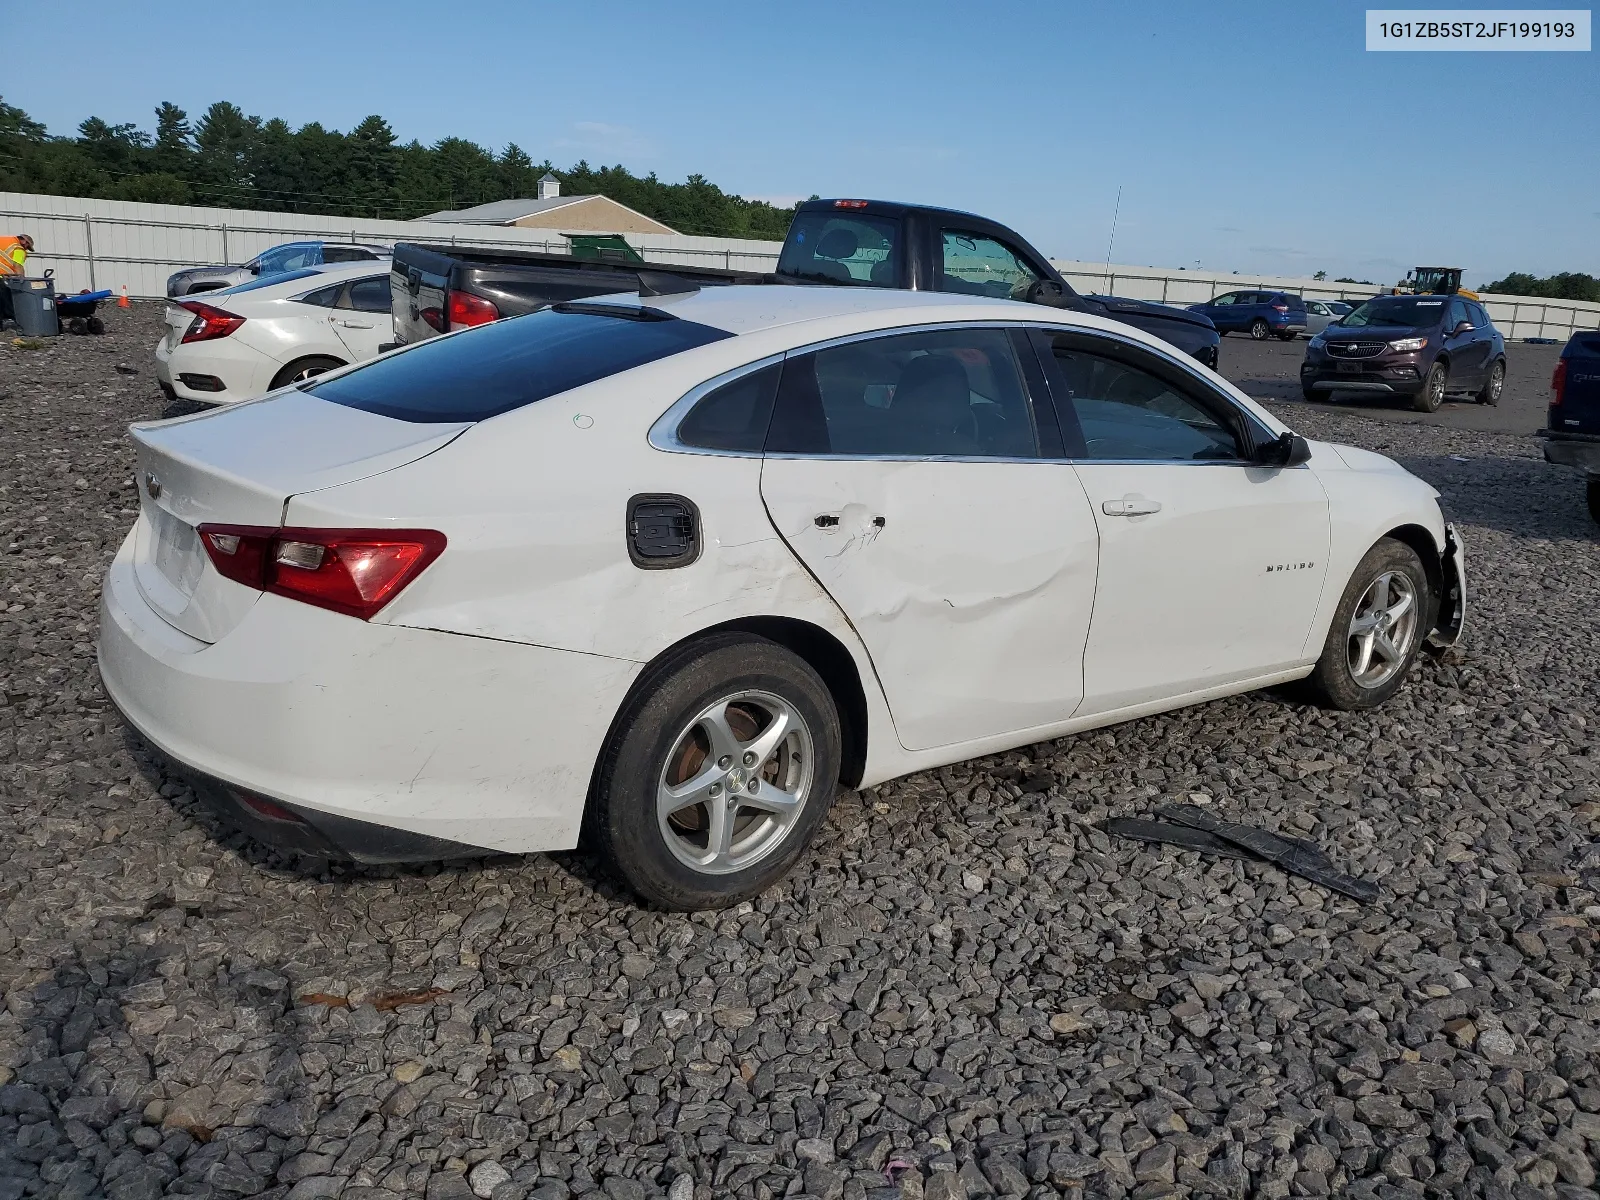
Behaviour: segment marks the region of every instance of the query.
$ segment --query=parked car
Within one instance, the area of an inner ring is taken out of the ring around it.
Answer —
[[[751,896],[783,876],[803,852],[841,785],[850,787],[1302,677],[1333,707],[1369,710],[1399,689],[1425,640],[1454,641],[1462,621],[1461,549],[1429,486],[1383,456],[1301,438],[1227,382],[1150,334],[1088,314],[976,297],[872,289],[733,287],[573,302],[423,343],[242,406],[133,427],[141,510],[104,583],[99,661],[108,694],[149,742],[197,774],[199,794],[260,838],[305,852],[374,862],[566,848],[586,837],[640,895],[669,908],[706,909]]]
[[[1552,375],[1552,401],[1548,411],[1547,426],[1542,433],[1546,461],[1581,469],[1586,475],[1588,509],[1594,520],[1600,523],[1600,331],[1580,331],[1573,334],[1563,351]]]
[[[305,269],[190,298],[168,301],[165,333],[155,349],[159,385],[170,396],[211,404],[228,404],[254,398],[276,388],[376,356],[392,336],[390,280],[387,264],[364,262],[317,270]]]
[[[447,331],[533,311],[544,304],[634,289],[663,272],[701,284],[765,283],[846,286],[958,293],[1020,300],[1113,318],[1152,333],[1212,368],[1218,365],[1219,336],[1206,317],[1157,303],[1112,296],[1080,296],[1043,255],[1013,230],[982,217],[941,208],[870,200],[812,200],[798,206],[773,275],[708,268],[595,260],[576,256],[399,243],[395,249],[394,329],[398,342],[410,344]]]
[[[1189,311],[1201,314],[1209,318],[1220,333],[1247,332],[1254,340],[1264,340],[1274,335],[1283,340],[1292,340],[1307,328],[1307,309],[1303,298],[1292,292],[1264,290],[1242,290],[1222,294],[1207,303],[1189,306]]]
[[[1335,323],[1352,310],[1350,306],[1333,301],[1305,299],[1306,326],[1302,332],[1309,336],[1321,332],[1331,324]]]
[[[1334,391],[1357,391],[1410,397],[1415,410],[1436,412],[1447,393],[1470,393],[1480,404],[1498,404],[1507,371],[1503,339],[1481,305],[1458,295],[1377,296],[1310,340],[1300,372],[1303,395],[1308,399]]]
[[[170,276],[167,282],[167,297],[174,298],[231,287],[259,278],[328,265],[361,262],[387,261],[390,251],[384,246],[340,242],[304,241],[289,243],[271,248],[242,265],[203,266],[185,269]]]

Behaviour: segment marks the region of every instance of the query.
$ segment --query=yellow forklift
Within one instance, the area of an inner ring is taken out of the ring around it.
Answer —
[[[1480,299],[1477,293],[1461,287],[1464,268],[1456,267],[1438,267],[1418,266],[1411,271],[1401,283],[1391,290],[1391,295],[1413,294],[1460,295],[1475,301]]]

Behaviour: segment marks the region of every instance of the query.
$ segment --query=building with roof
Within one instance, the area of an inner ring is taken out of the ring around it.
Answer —
[[[538,180],[537,197],[496,201],[464,209],[435,212],[418,219],[428,221],[558,230],[564,232],[671,235],[677,231],[603,195],[560,196],[560,182],[550,173]]]

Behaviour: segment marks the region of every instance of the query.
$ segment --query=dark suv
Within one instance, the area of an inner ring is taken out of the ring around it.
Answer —
[[[1584,471],[1587,478],[1587,500],[1591,516],[1600,523],[1600,331],[1580,331],[1573,334],[1556,366],[1552,379],[1553,394],[1546,430],[1542,431],[1545,458],[1552,463],[1576,467]]]
[[[1266,290],[1246,290],[1225,293],[1204,304],[1189,305],[1189,311],[1202,314],[1210,319],[1220,334],[1231,332],[1247,332],[1254,340],[1264,340],[1273,335],[1285,341],[1292,340],[1307,328],[1307,313],[1303,297],[1294,293]]]
[[[1300,374],[1303,393],[1308,400],[1336,391],[1355,391],[1408,396],[1417,411],[1436,412],[1447,393],[1469,393],[1480,403],[1498,404],[1506,373],[1504,341],[1481,305],[1462,296],[1417,295],[1374,297],[1309,341]]]

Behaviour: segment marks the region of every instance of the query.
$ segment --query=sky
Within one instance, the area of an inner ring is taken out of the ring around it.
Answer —
[[[697,172],[730,192],[786,203],[813,194],[910,200],[976,211],[1011,225],[1052,257],[1251,273],[1346,275],[1391,283],[1416,264],[1463,265],[1478,283],[1509,272],[1600,271],[1600,53],[1367,53],[1363,5],[1343,2],[1033,3],[874,0],[866,3],[525,3],[301,2],[174,8],[82,0],[70,5],[6,5],[9,47],[0,94],[62,135],[91,115],[153,127],[153,107],[168,99],[196,116],[215,99],[233,100],[248,113],[347,130],[375,111],[406,141],[462,136],[497,150],[514,140],[538,162],[618,164],[674,182]]]

